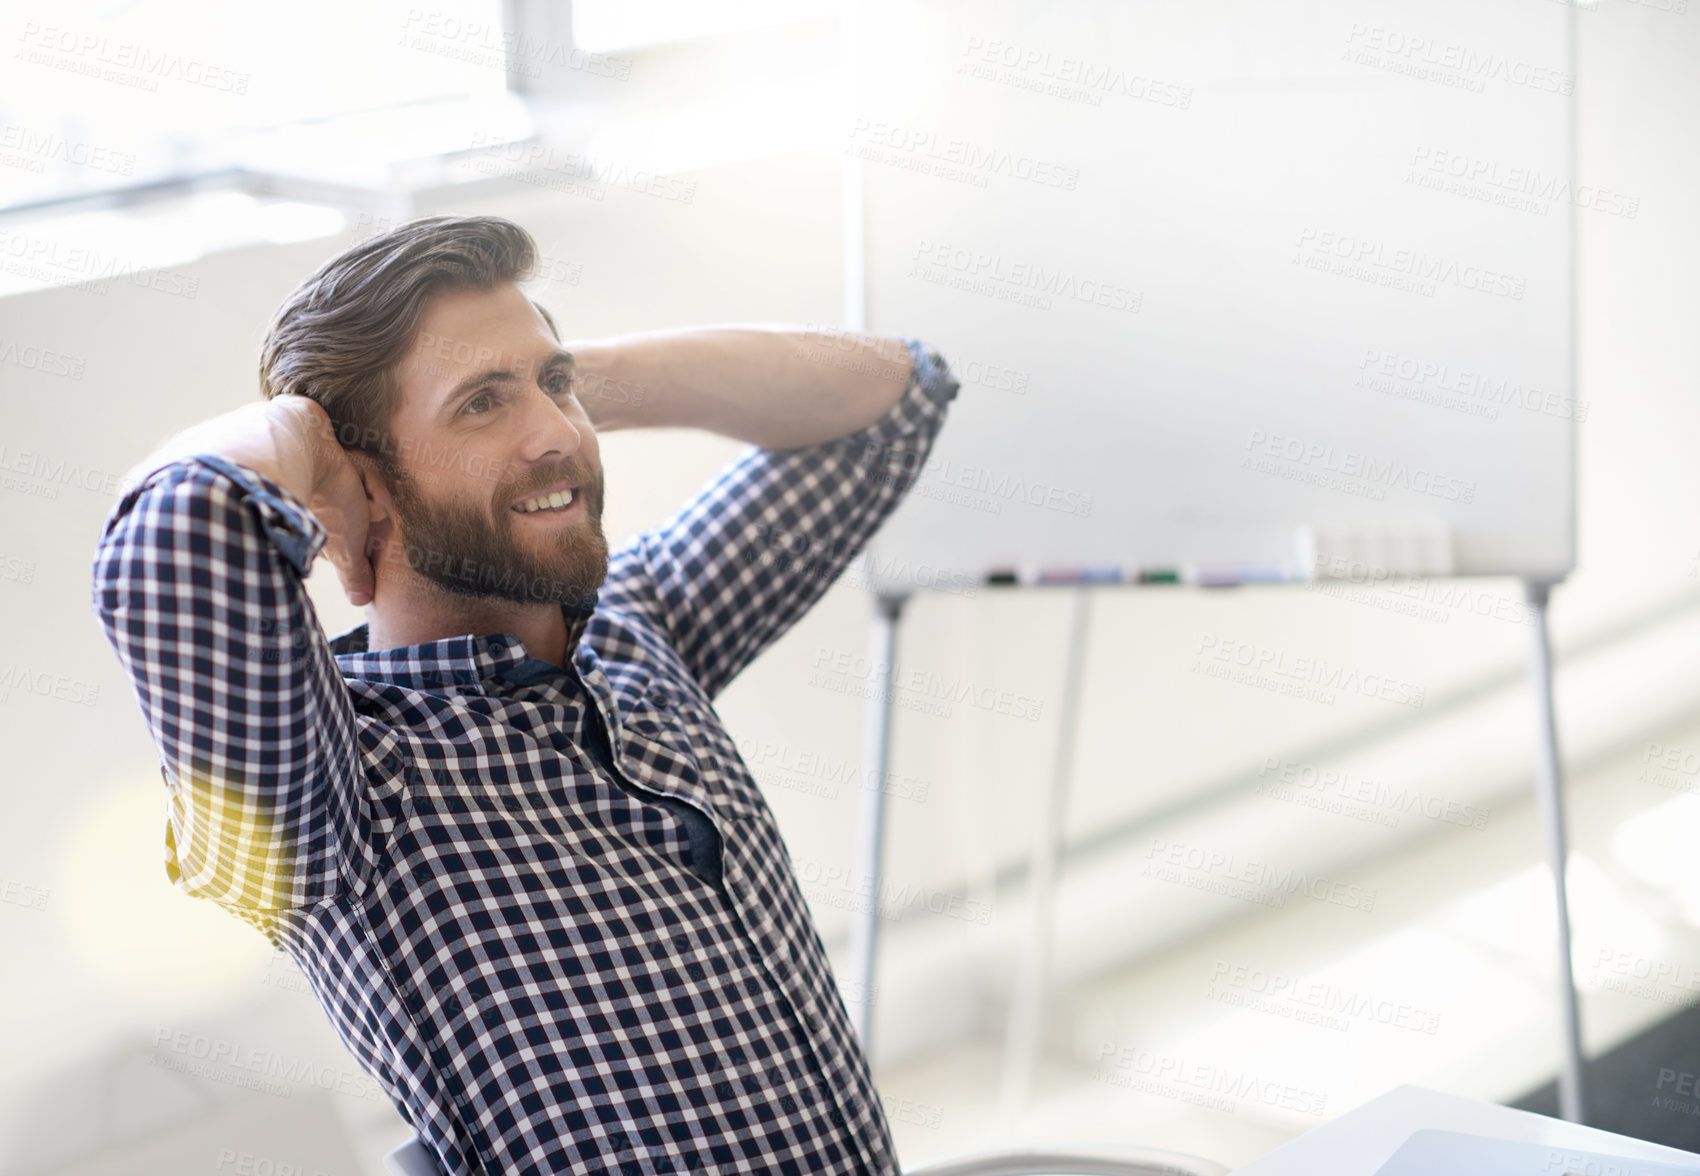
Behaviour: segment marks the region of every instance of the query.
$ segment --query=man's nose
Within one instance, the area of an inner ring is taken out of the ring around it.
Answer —
[[[522,431],[522,459],[528,462],[552,456],[567,456],[577,452],[583,441],[581,432],[562,410],[560,405],[540,388],[532,387],[523,392],[517,424]]]

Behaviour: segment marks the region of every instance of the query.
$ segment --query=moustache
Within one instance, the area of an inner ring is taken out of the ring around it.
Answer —
[[[563,482],[571,484],[575,489],[575,493],[594,491],[598,480],[598,475],[581,459],[573,457],[551,470],[541,474],[513,493],[506,505],[511,506]]]

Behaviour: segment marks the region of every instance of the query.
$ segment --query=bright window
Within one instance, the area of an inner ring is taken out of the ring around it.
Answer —
[[[30,0],[0,22],[0,209],[240,166],[262,171],[315,168],[322,178],[346,164],[360,166],[433,149],[430,132],[442,110],[501,100],[508,90],[500,0],[297,0],[287,5],[185,0],[156,4],[135,0]],[[338,136],[337,126],[363,121],[365,134]]]

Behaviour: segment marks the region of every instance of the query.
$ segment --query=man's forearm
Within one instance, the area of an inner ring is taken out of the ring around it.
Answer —
[[[153,471],[177,459],[202,454],[216,455],[268,478],[314,514],[329,532],[323,553],[336,567],[345,593],[356,607],[370,602],[375,589],[375,572],[367,540],[370,523],[367,492],[363,477],[337,439],[334,425],[322,406],[304,396],[288,394],[240,408],[190,427],[171,437],[125,476],[126,488],[141,483]]]
[[[243,407],[198,423],[170,437],[130,470],[123,481],[130,486],[146,479],[147,474],[176,459],[197,454],[214,454],[254,470],[276,482],[304,504],[310,501],[318,471],[318,444],[335,444],[328,421],[312,402],[301,396],[284,396]]]
[[[869,426],[892,409],[910,378],[913,360],[897,338],[825,328],[731,326],[642,333],[564,345],[576,355],[578,394],[595,427],[602,430],[646,426],[695,427],[772,449],[791,449],[832,440]]]

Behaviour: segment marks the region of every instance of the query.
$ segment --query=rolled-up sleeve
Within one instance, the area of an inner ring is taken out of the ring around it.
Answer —
[[[329,897],[352,879],[366,820],[352,704],[303,582],[328,534],[307,508],[272,480],[221,458],[195,455],[161,466],[125,494],[106,521],[93,564],[93,607],[130,678],[156,747],[168,792],[166,866],[177,888],[248,914],[307,906]]]
[[[893,407],[870,426],[827,443],[782,452],[753,447],[735,459],[668,520],[633,539],[613,555],[602,603],[646,616],[661,628],[710,698],[803,615],[842,573],[904,497],[931,448],[959,384],[938,352],[913,339],[904,340],[914,362],[908,385]]]

